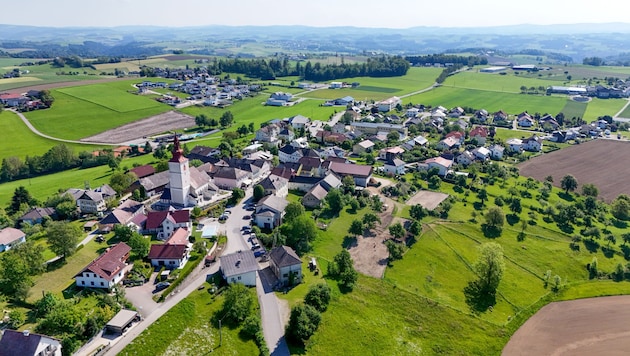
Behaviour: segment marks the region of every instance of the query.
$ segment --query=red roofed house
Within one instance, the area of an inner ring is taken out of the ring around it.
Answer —
[[[147,219],[145,225],[144,233],[149,234],[156,234],[156,237],[161,240],[166,240],[179,228],[184,228],[191,232],[192,226],[190,219],[190,210],[174,210],[172,211],[155,211],[147,213]]]
[[[189,257],[189,246],[190,244],[188,239],[190,232],[183,228],[179,228],[175,232],[164,244],[152,244],[148,257],[151,261],[152,266],[159,267],[163,266],[169,269],[183,268],[187,262]]]
[[[477,141],[478,145],[485,145],[489,132],[487,128],[482,126],[477,126],[471,130],[469,136],[471,140],[474,139]]]
[[[451,131],[445,135],[445,138],[449,138],[451,137],[456,138],[459,143],[459,145],[463,144],[465,140],[465,135],[463,132],[455,131]]]
[[[24,104],[29,101],[29,98],[25,97],[20,94],[10,93],[4,93],[0,94],[0,103],[8,107],[16,107],[21,105]]]
[[[129,266],[126,262],[129,256],[131,249],[126,243],[122,242],[109,249],[93,261],[74,277],[78,287],[100,288],[110,290],[124,278]]]

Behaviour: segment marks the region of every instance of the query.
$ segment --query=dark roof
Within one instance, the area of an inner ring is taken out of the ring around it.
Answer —
[[[109,224],[125,224],[135,215],[137,211],[143,208],[143,204],[133,200],[129,199],[115,209],[98,223],[102,225]]]
[[[169,182],[169,171],[163,171],[150,176],[145,177],[140,179],[140,185],[142,185],[146,191],[152,191],[158,188],[166,186]]]
[[[311,157],[303,156],[305,157],[301,157],[298,161],[298,163],[302,165],[302,169],[304,170],[308,170],[309,171],[315,168],[319,168],[321,164],[321,159],[318,157]]]
[[[111,281],[114,277],[126,264],[125,262],[132,248],[123,242],[121,242],[109,249],[92,262],[80,272],[76,275],[79,276],[85,271],[90,271],[109,281]]]
[[[42,338],[48,338],[56,341],[60,341],[48,336],[37,334],[7,329],[4,330],[2,338],[0,340],[0,356],[14,356],[18,355],[20,356],[35,355],[39,344]]]
[[[300,149],[291,145],[285,145],[278,150],[288,155],[291,155],[297,151],[301,150]]]
[[[224,277],[228,278],[228,277],[245,273],[257,271],[259,267],[253,252],[250,250],[244,250],[232,254],[224,255],[220,257],[220,263],[221,267]]]
[[[153,166],[149,165],[145,165],[141,166],[135,167],[129,170],[131,172],[135,174],[138,178],[142,178],[155,174],[155,169]]]
[[[284,166],[272,168],[271,175],[282,177],[286,179],[290,179],[291,177],[295,172],[294,170],[289,167]]]
[[[299,257],[296,253],[291,247],[287,246],[280,246],[275,248],[271,251],[269,256],[276,266],[280,267],[284,267],[299,264],[301,265],[301,261]]]
[[[216,178],[237,179],[237,180],[243,176],[247,175],[247,173],[241,169],[229,167],[220,167],[216,173],[214,174],[214,178]]]
[[[321,179],[320,177],[298,176],[292,176],[289,180],[290,184],[291,183],[312,184],[313,185],[318,183]]]
[[[151,246],[150,251],[148,257],[150,259],[180,259],[184,257],[186,253],[187,245],[167,244],[155,244]]]
[[[32,209],[28,212],[20,217],[18,220],[39,220],[47,216],[51,216],[55,214],[56,212],[54,208],[50,207],[46,207],[42,208],[41,207],[37,207]]]

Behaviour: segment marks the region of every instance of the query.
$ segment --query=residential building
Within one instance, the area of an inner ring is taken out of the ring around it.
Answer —
[[[460,143],[458,139],[454,137],[448,137],[436,143],[436,148],[440,150],[449,150],[458,148],[460,145]]]
[[[278,176],[274,175],[270,175],[259,183],[264,189],[266,195],[274,195],[278,197],[285,198],[288,194],[288,179]]]
[[[126,262],[129,257],[131,249],[126,243],[122,242],[107,250],[75,276],[75,279],[77,287],[83,287],[107,289],[109,290],[122,281],[129,267]]]
[[[157,267],[163,267],[170,269],[180,269],[184,267],[190,257],[189,254],[189,241],[190,231],[184,228],[178,228],[164,244],[152,244],[148,256],[151,261],[152,266]]]
[[[93,190],[83,190],[79,197],[76,200],[79,212],[82,214],[94,214],[101,213],[107,210],[106,202],[109,199],[116,196],[116,191],[108,185],[104,185]]]
[[[329,173],[328,175],[312,186],[301,199],[302,203],[305,207],[312,208],[316,208],[321,206],[329,191],[333,188],[339,188],[342,184],[341,180],[333,173]]]
[[[254,253],[250,250],[244,250],[238,252],[220,256],[220,262],[221,270],[223,277],[227,282],[228,284],[237,283],[241,283],[247,286],[256,286],[256,274],[259,268]]]
[[[53,218],[56,216],[56,212],[54,208],[50,207],[37,207],[33,208],[23,215],[19,217],[17,221],[21,224],[26,223],[31,224],[29,225],[41,224],[44,218],[48,217]]]
[[[393,158],[393,159],[387,161],[384,165],[383,169],[384,173],[388,174],[397,175],[401,175],[405,173],[405,162],[397,158]]]
[[[27,330],[19,331],[9,329],[5,329],[0,340],[0,356],[62,356],[62,346],[60,340],[45,335],[32,333]]]
[[[293,128],[298,130],[301,129],[305,129],[308,124],[310,123],[310,119],[304,116],[300,115],[297,115],[290,118],[290,123]]]
[[[226,189],[241,188],[246,185],[246,181],[248,181],[249,176],[247,172],[243,170],[237,168],[229,167],[220,167],[217,172],[215,172],[213,176],[214,184],[218,187],[222,189]]]
[[[144,165],[136,167],[135,167],[129,170],[129,172],[133,173],[138,179],[150,176],[156,173],[155,168],[151,165]]]
[[[269,254],[269,266],[280,282],[285,286],[301,283],[302,278],[302,261],[293,249],[288,246],[280,246],[271,250]]]
[[[542,151],[543,145],[543,140],[542,138],[535,135],[531,137],[523,140],[522,141],[522,148],[527,151],[534,152],[538,152]]]
[[[144,233],[149,234],[155,234],[159,240],[165,240],[171,237],[177,229],[182,228],[192,231],[192,223],[190,220],[190,211],[185,209],[181,210],[152,211],[147,213],[146,218]]]
[[[469,136],[470,140],[476,140],[478,146],[482,146],[485,145],[487,138],[489,135],[489,131],[486,127],[482,126],[476,126],[470,131]]]
[[[388,112],[395,109],[397,105],[401,104],[402,102],[400,98],[394,96],[390,98],[380,101],[375,104],[377,107],[379,112]]]
[[[400,158],[401,156],[405,151],[406,150],[399,146],[393,146],[395,147],[391,147],[385,148],[379,151],[379,159],[390,161],[396,158]]]
[[[0,230],[0,252],[3,252],[9,250],[15,246],[26,241],[26,234],[21,230],[10,227],[5,228]]]
[[[281,224],[285,213],[284,211],[289,202],[286,199],[272,195],[268,195],[263,198],[257,203],[256,208],[254,222],[258,227],[266,229],[272,229]]]
[[[479,147],[474,149],[470,152],[475,156],[476,159],[483,161],[487,160],[491,157],[491,153],[489,149],[485,147]]]
[[[375,145],[372,141],[368,140],[364,140],[354,145],[352,150],[354,154],[360,155],[360,154],[371,151]]]
[[[138,215],[144,215],[145,210],[143,204],[139,202],[129,199],[121,204],[103,219],[99,221],[99,230],[103,232],[110,231],[116,225],[124,225],[126,226],[132,223],[133,218]]]
[[[329,165],[329,170],[334,173],[341,177],[349,176],[353,177],[354,181],[357,186],[366,187],[369,181],[372,176],[373,168],[372,166],[344,163],[336,162],[331,162]]]
[[[425,160],[424,164],[425,163],[426,164],[428,169],[434,168],[434,167],[438,168],[438,174],[441,176],[446,176],[446,175],[451,168],[453,164],[453,160],[447,159],[443,157],[436,157]]]
[[[269,124],[256,131],[255,136],[255,140],[261,142],[275,143],[278,139],[278,135],[280,132],[280,127],[274,124]]]
[[[489,147],[491,158],[496,160],[500,160],[502,159],[505,148],[503,146],[497,144],[490,146],[490,149]]]
[[[458,155],[455,159],[455,161],[459,164],[466,166],[470,165],[475,160],[475,156],[470,151],[466,150]]]
[[[521,152],[523,148],[522,145],[523,145],[523,141],[521,139],[515,138],[511,138],[506,141],[506,143],[510,149],[511,150],[515,152]]]

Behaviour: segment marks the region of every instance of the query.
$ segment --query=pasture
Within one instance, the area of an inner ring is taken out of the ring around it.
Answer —
[[[94,85],[82,86],[59,89],[57,91],[81,100],[89,102],[120,113],[151,108],[159,105],[155,101],[147,100],[141,96],[135,95],[123,95],[120,89],[108,84],[96,84]]]
[[[586,110],[588,103],[578,102],[571,100],[567,100],[567,101],[564,107],[561,111],[564,115],[566,118],[579,117],[584,118],[584,114]]]
[[[630,154],[630,142],[617,142],[613,140],[599,139],[578,145],[533,158],[520,164],[519,168],[522,175],[534,178],[543,181],[547,175],[552,175],[554,179],[554,185],[559,186],[562,177],[568,174],[573,175],[578,180],[578,184],[592,183],[599,188],[599,196],[609,203],[620,194],[630,194],[630,183],[627,178],[630,173],[630,166],[627,162],[627,158]]]

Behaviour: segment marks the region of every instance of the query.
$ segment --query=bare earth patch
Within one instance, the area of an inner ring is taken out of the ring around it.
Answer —
[[[503,350],[502,355],[507,356],[530,355],[550,355],[554,356],[567,355],[577,356],[584,355],[627,355],[630,344],[630,325],[628,321],[630,317],[630,296],[614,296],[608,297],[594,298],[552,303],[544,307],[525,323],[512,337]]]
[[[599,189],[599,196],[609,203],[620,194],[630,194],[630,181],[628,177],[630,173],[630,164],[627,163],[630,156],[630,143],[604,139],[597,139],[582,144],[569,147],[533,158],[519,165],[521,175],[534,178],[541,181],[550,175],[554,178],[553,184],[559,187],[562,177],[570,173],[577,179],[579,184],[592,183]]]
[[[448,198],[448,194],[429,191],[422,191],[418,192],[405,203],[410,206],[417,205],[419,204],[426,209],[431,210],[435,209],[442,201]]]
[[[192,116],[173,111],[169,111],[161,114],[137,121],[82,139],[81,141],[92,142],[101,142],[117,144],[177,129],[189,128],[195,126],[195,120]]]

